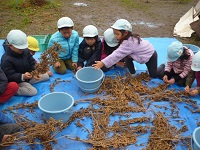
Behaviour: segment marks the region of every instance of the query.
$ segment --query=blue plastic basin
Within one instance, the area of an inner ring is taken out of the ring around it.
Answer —
[[[74,98],[70,95],[68,93],[60,92],[53,92],[55,93],[51,93],[47,94],[41,98],[40,99],[38,102],[38,105],[39,109],[43,111],[44,118],[47,120],[51,117],[57,120],[63,120],[65,123],[69,119],[72,113],[72,107],[74,104]]]
[[[200,48],[198,46],[191,44],[183,44],[183,46],[185,46],[193,51],[194,54],[198,52],[199,50],[200,52]]]
[[[196,128],[193,132],[192,136],[191,143],[192,150],[200,150],[200,127]]]
[[[102,70],[98,70],[93,67],[85,67],[81,69],[76,72],[75,76],[77,80],[77,83],[80,88],[83,92],[92,93],[98,91],[104,79],[104,75],[105,76]]]

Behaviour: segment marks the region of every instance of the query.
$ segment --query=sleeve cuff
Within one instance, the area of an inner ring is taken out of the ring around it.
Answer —
[[[175,83],[176,82],[182,79],[180,76],[173,76],[173,78],[175,79]]]
[[[169,76],[169,72],[167,71],[165,71],[164,74],[165,75]]]
[[[23,75],[22,73],[21,80],[21,81],[25,81],[24,77],[23,79]]]

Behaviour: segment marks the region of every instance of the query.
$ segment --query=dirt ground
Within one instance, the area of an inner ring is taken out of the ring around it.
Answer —
[[[5,0],[0,2],[0,12],[1,16],[0,29],[0,38],[4,39],[9,31],[12,29],[21,29],[29,35],[46,34],[51,34],[57,31],[57,21],[60,17],[67,16],[73,20],[75,25],[74,29],[78,31],[81,37],[82,35],[82,30],[86,25],[90,24],[95,25],[98,29],[99,35],[103,35],[103,32],[108,28],[118,19],[123,18],[127,20],[132,23],[133,27],[133,32],[141,35],[141,37],[173,37],[173,30],[175,25],[182,16],[193,6],[197,4],[198,0],[99,0],[101,1],[93,0],[81,0],[77,1],[65,0],[52,0],[51,5],[40,7],[29,7],[25,5],[17,5],[17,8],[10,4],[5,4]],[[199,37],[195,38],[189,38],[179,39],[184,43],[192,43],[200,46]],[[190,1],[188,2],[182,2],[184,1]],[[16,6],[16,0],[15,3]]]

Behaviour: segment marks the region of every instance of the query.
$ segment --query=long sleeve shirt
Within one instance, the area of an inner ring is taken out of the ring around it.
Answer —
[[[149,41],[142,39],[139,45],[138,41],[139,40],[133,37],[129,37],[128,40],[124,40],[116,50],[111,54],[102,60],[102,61],[107,68],[109,68],[127,56],[129,56],[138,63],[143,64],[149,61],[149,60],[155,51],[154,47],[153,46]]]
[[[19,83],[23,82],[22,78],[22,74],[27,73],[25,72],[30,72],[34,70],[35,70],[35,60],[30,53],[28,49],[23,50],[22,54],[19,54],[10,49],[10,47],[8,47],[7,46],[6,51],[3,55],[1,59],[1,68],[4,72],[9,82],[13,82],[12,81]],[[24,81],[28,81],[30,80],[26,80]]]
[[[101,56],[102,48],[102,43],[100,38],[99,37],[96,41],[96,42],[93,46],[89,46],[86,42],[84,38],[82,42],[81,42],[79,46],[78,59],[78,66],[79,66],[83,67],[84,65],[84,61],[86,61],[85,67],[90,66],[96,62],[94,61],[99,61]]]
[[[183,79],[184,78],[188,75],[191,69],[192,59],[194,55],[192,50],[185,48],[186,52],[190,54],[190,57],[187,59],[185,59],[181,60],[180,58],[173,62],[170,62],[168,61],[166,66],[165,69],[166,72],[170,72],[172,68],[176,74],[179,74],[179,77]]]
[[[191,70],[186,79],[186,86],[192,87],[191,86],[193,83],[196,78],[197,83],[197,87],[200,87],[200,75],[200,71],[196,72]],[[200,93],[200,88],[198,89],[198,93]]]
[[[78,61],[78,57],[79,41],[79,36],[77,31],[73,30],[72,31],[72,36],[71,34],[70,38],[66,39],[66,38],[62,36],[62,34],[58,31],[52,35],[48,44],[48,48],[52,47],[53,46],[55,42],[61,45],[62,49],[63,50],[59,52],[59,59],[64,60],[68,59],[72,59],[72,62],[76,62]]]

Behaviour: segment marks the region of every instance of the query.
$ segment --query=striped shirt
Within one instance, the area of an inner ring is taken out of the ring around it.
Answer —
[[[192,59],[194,55],[193,51],[185,47],[184,48],[186,52],[186,53],[190,54],[190,57],[187,59],[182,59],[184,60],[178,59],[174,62],[170,62],[168,61],[166,66],[165,71],[170,72],[172,68],[176,74],[180,74],[179,75],[182,79],[186,77],[191,69]]]

